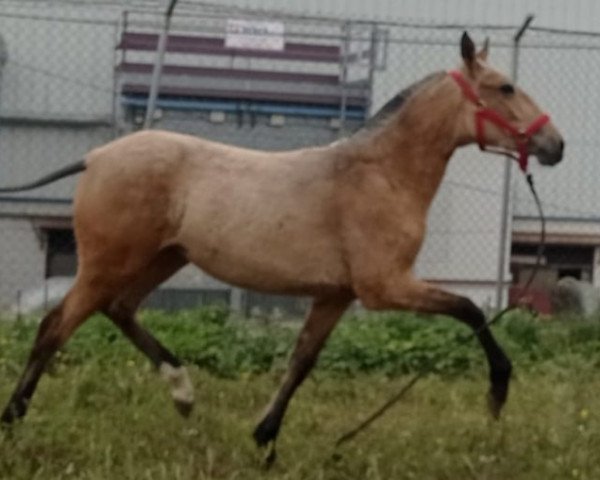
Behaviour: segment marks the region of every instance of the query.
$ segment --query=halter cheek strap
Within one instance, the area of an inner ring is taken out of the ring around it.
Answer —
[[[498,112],[492,109],[485,107],[484,103],[472,86],[464,77],[460,71],[454,70],[448,73],[456,82],[461,89],[465,97],[477,106],[475,115],[476,138],[479,148],[483,151],[489,151],[493,153],[501,153],[509,155],[517,160],[522,171],[526,174],[528,165],[528,146],[531,139],[541,128],[549,122],[550,118],[547,114],[542,114],[538,117],[524,130],[518,128]],[[518,157],[508,151],[494,150],[486,147],[485,136],[485,122],[487,121],[495,125],[514,138],[517,148]]]

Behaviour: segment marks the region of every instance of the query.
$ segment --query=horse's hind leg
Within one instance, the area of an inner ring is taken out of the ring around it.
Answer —
[[[159,342],[149,331],[145,329],[137,322],[133,313],[111,313],[110,316],[123,332],[139,350],[143,352],[151,361],[159,371],[162,378],[169,384],[176,409],[182,416],[188,416],[193,407],[194,399],[193,387],[187,371],[178,358]]]
[[[319,353],[330,333],[354,297],[350,293],[344,292],[334,296],[317,299],[313,303],[299,336],[289,364],[288,370],[278,391],[255,430],[253,435],[258,445],[262,446],[276,439],[288,404],[295,391],[306,377],[316,362]]]
[[[101,306],[103,299],[103,292],[79,277],[72,288],[60,304],[48,313],[41,322],[27,365],[0,419],[3,424],[11,423],[16,419],[24,416],[40,377],[49,361],[57,350],[61,347],[84,321]]]
[[[169,383],[173,400],[177,409],[182,415],[187,416],[191,411],[194,399],[193,388],[186,370],[177,357],[165,347],[148,331],[137,322],[135,314],[141,302],[155,287],[168,278],[188,262],[176,249],[166,249],[159,253],[151,263],[137,275],[137,278],[110,303],[104,312],[121,330],[139,350],[145,354],[159,371],[162,377]]]

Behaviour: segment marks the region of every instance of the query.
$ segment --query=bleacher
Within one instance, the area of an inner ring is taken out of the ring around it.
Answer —
[[[340,42],[331,44],[285,41],[282,50],[235,48],[226,45],[225,37],[172,34],[167,37],[165,63],[163,67],[157,104],[158,108],[178,110],[238,111],[242,110],[262,114],[275,114],[338,118],[344,108],[344,118],[359,120],[364,119],[369,105],[370,89],[368,78],[351,81],[344,77],[349,65],[360,60],[358,54],[343,55],[343,46]],[[159,39],[157,34],[124,30],[117,48],[121,51],[121,60],[116,67],[121,102],[124,107],[144,108],[147,102],[153,68],[154,55]]]

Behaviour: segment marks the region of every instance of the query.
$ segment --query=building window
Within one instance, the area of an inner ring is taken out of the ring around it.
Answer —
[[[573,277],[580,280],[589,281],[593,280],[594,247],[586,245],[548,244],[545,249],[542,264],[534,283],[539,286],[552,287],[559,280],[564,277]],[[511,270],[513,275],[513,283],[518,285],[526,282],[530,275],[537,256],[538,245],[515,243],[512,246]]]
[[[46,278],[61,276],[74,276],[76,272],[77,266],[76,245],[73,230],[69,229],[48,229],[46,232],[47,245],[46,264]]]

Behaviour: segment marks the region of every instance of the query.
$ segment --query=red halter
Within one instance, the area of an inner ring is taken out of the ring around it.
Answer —
[[[524,130],[519,129],[511,123],[499,113],[492,109],[486,107],[480,97],[460,71],[454,70],[448,73],[454,79],[461,89],[465,97],[478,107],[475,113],[476,137],[480,150],[506,154],[516,159],[522,171],[526,174],[528,163],[528,155],[527,148],[532,136],[540,130],[545,124],[549,122],[550,118],[547,114],[542,114],[538,117]],[[518,157],[510,152],[486,148],[485,141],[485,121],[489,121],[507,133],[514,137],[517,147]]]

